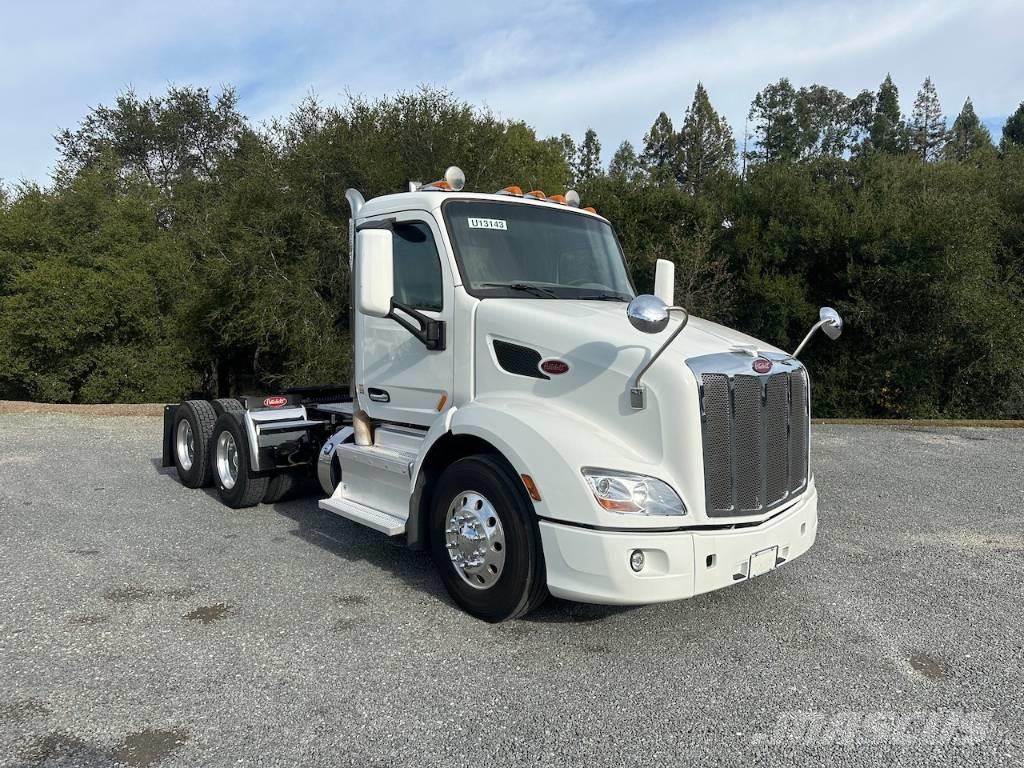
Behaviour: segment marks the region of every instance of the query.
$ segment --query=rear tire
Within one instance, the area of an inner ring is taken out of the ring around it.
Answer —
[[[213,407],[208,401],[190,400],[178,406],[175,413],[172,434],[173,457],[177,473],[183,485],[190,488],[208,487],[213,482],[208,457],[208,448],[216,417]]]
[[[268,504],[275,503],[284,499],[290,495],[298,486],[301,479],[295,471],[279,473],[270,478],[262,502]]]
[[[493,455],[478,455],[457,460],[442,473],[433,497],[430,524],[430,549],[448,592],[459,606],[472,615],[489,622],[499,622],[523,616],[541,604],[547,596],[545,567],[535,511],[518,476],[502,457]]]
[[[217,416],[219,416],[226,412],[235,413],[239,413],[244,412],[245,408],[239,400],[234,398],[217,398],[212,401],[212,405]]]
[[[209,444],[209,466],[219,495],[223,503],[232,508],[242,508],[256,505],[262,500],[267,490],[270,478],[254,474],[251,469],[251,457],[248,437],[239,413],[226,412],[217,418]]]

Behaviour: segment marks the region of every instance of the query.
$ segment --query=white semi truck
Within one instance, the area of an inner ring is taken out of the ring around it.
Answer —
[[[370,200],[350,189],[354,380],[350,386],[299,388],[268,396],[184,402],[165,409],[164,460],[189,488],[214,484],[223,502],[235,508],[278,500],[305,474],[316,475],[325,494],[319,507],[430,552],[452,597],[465,611],[491,622],[523,616],[550,595],[593,603],[638,604],[686,598],[758,576],[805,553],[817,536],[817,496],[809,456],[810,410],[808,374],[796,356],[818,328],[836,339],[843,322],[827,307],[793,355],[672,306],[672,262],[658,261],[654,295],[637,296],[612,226],[571,191],[560,197],[508,187],[494,194],[465,193],[463,173],[453,166],[443,180]]]

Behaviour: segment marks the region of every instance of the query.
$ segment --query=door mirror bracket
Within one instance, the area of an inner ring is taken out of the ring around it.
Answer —
[[[446,349],[446,321],[436,320],[427,316],[410,306],[396,302],[392,298],[391,309],[387,316],[399,324],[423,344],[427,350],[436,351],[442,351]],[[396,308],[416,321],[417,326],[395,312]]]

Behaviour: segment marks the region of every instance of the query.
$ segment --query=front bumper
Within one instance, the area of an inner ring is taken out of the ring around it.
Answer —
[[[793,505],[763,524],[738,529],[694,530],[679,532],[619,532],[594,530],[547,521],[540,522],[549,591],[556,597],[584,602],[622,605],[654,603],[685,598],[724,587],[750,578],[751,556],[777,547],[775,563],[780,565],[802,555],[815,541],[817,525],[817,495],[813,482],[802,497]],[[636,549],[644,550],[646,565],[640,573],[633,572],[629,565],[630,555]],[[755,574],[764,568],[765,556],[754,564]]]

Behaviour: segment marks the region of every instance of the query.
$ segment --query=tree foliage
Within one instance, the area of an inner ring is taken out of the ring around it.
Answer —
[[[745,177],[735,173],[735,141],[700,84],[684,115],[658,114],[639,153],[629,142],[621,142],[604,171],[598,134],[542,138],[526,125],[471,106],[444,90],[425,88],[377,100],[354,96],[334,105],[311,96],[282,118],[255,127],[239,112],[235,92],[173,87],[161,96],[142,98],[130,92],[89,112],[78,127],[58,134],[60,161],[51,185],[0,186],[0,397],[72,402],[170,400],[192,393],[225,394],[289,384],[344,381],[350,361],[347,186],[372,196],[403,190],[409,180],[431,181],[452,163],[465,169],[470,190],[490,192],[511,184],[554,193],[571,185],[615,225],[638,289],[650,290],[658,257],[676,261],[676,297],[698,315],[728,323],[783,348],[793,349],[825,303],[839,308],[848,326],[839,344],[816,339],[803,355],[814,376],[816,416],[1024,416],[1024,325],[1024,105],[1007,121],[998,153],[968,99],[948,134],[933,83],[925,81],[908,124],[900,110],[896,86],[888,75],[877,90],[850,97],[823,85],[795,86],[784,78],[757,93],[750,112],[753,134]]]

